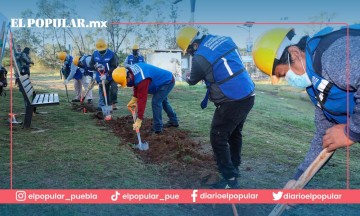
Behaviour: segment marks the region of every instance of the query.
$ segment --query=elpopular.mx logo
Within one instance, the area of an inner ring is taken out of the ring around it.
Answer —
[[[277,201],[281,199],[283,194],[283,193],[284,192],[280,191],[276,193],[275,192],[271,193],[273,194],[273,200]]]

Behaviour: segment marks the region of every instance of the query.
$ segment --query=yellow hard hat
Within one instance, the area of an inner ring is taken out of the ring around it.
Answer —
[[[188,27],[183,27],[178,33],[176,39],[177,44],[183,51],[185,53],[188,47],[191,43],[199,31],[195,28],[191,26],[186,26]]]
[[[63,62],[65,61],[67,53],[66,55],[66,52],[58,52],[57,54],[57,58]]]
[[[115,82],[119,84],[124,88],[125,88],[127,84],[126,75],[127,75],[126,68],[124,67],[117,67],[112,73],[112,77]]]
[[[132,48],[132,50],[138,50],[139,48],[138,44],[134,44]]]
[[[294,29],[290,28],[276,28],[268,31],[259,36],[256,40],[254,44],[252,53],[255,65],[264,73],[272,77],[271,78],[272,84],[276,84],[279,80],[279,77],[273,75],[274,63],[277,60],[279,60],[285,48],[291,44],[290,41],[294,34],[289,35],[290,39],[287,36],[289,32],[294,32]]]
[[[80,56],[76,56],[75,58],[74,56],[73,63],[75,66],[78,66],[79,61],[81,57]]]
[[[96,43],[96,49],[99,51],[103,51],[107,49],[107,45],[104,39],[98,39]]]

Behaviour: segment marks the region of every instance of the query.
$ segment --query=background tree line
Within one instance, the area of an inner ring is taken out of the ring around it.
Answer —
[[[98,1],[92,0],[87,3],[92,5],[90,7],[91,19],[86,17],[86,22],[96,20],[107,21],[107,28],[58,28],[54,27],[44,28],[12,28],[14,44],[19,44],[22,48],[27,47],[31,48],[33,58],[37,66],[41,66],[52,69],[59,68],[60,63],[56,57],[56,53],[60,51],[65,51],[73,55],[92,54],[95,48],[96,39],[103,38],[107,41],[109,48],[117,53],[120,58],[120,62],[123,61],[134,43],[140,44],[141,49],[147,50],[162,49],[176,49],[177,47],[175,40],[176,33],[183,25],[175,25],[178,17],[178,8],[171,1],[163,0],[150,1],[140,0],[108,0]],[[21,18],[25,19],[29,18],[54,19],[73,19],[84,18],[76,12],[84,9],[80,5],[76,5],[74,1],[68,0],[38,0],[34,6],[35,9],[28,9],[22,12]],[[140,23],[148,20],[152,20],[155,24],[150,25],[136,24],[124,24],[112,25],[111,22],[119,22],[124,23],[135,22]],[[156,24],[171,20],[174,24]]]

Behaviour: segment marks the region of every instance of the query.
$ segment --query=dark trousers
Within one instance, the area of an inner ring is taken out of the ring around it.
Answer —
[[[238,168],[241,163],[242,134],[242,129],[248,114],[252,108],[254,104],[255,97],[253,96],[243,100],[231,102],[224,103],[218,106],[215,110],[211,126],[210,136],[210,140],[214,154],[215,155],[218,168],[219,171],[225,179],[229,179],[233,177],[239,177],[240,173]]]

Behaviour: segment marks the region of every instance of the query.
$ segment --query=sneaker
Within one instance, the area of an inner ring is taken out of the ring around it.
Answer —
[[[80,100],[78,99],[73,99],[72,102],[80,102]]]
[[[165,128],[174,127],[178,127],[179,125],[180,124],[176,123],[168,121],[167,123],[162,126]]]
[[[117,110],[116,104],[112,104],[112,110]]]
[[[236,189],[240,188],[240,186],[236,177],[234,180],[229,180],[223,179],[216,183],[211,186],[211,188],[216,189]]]

